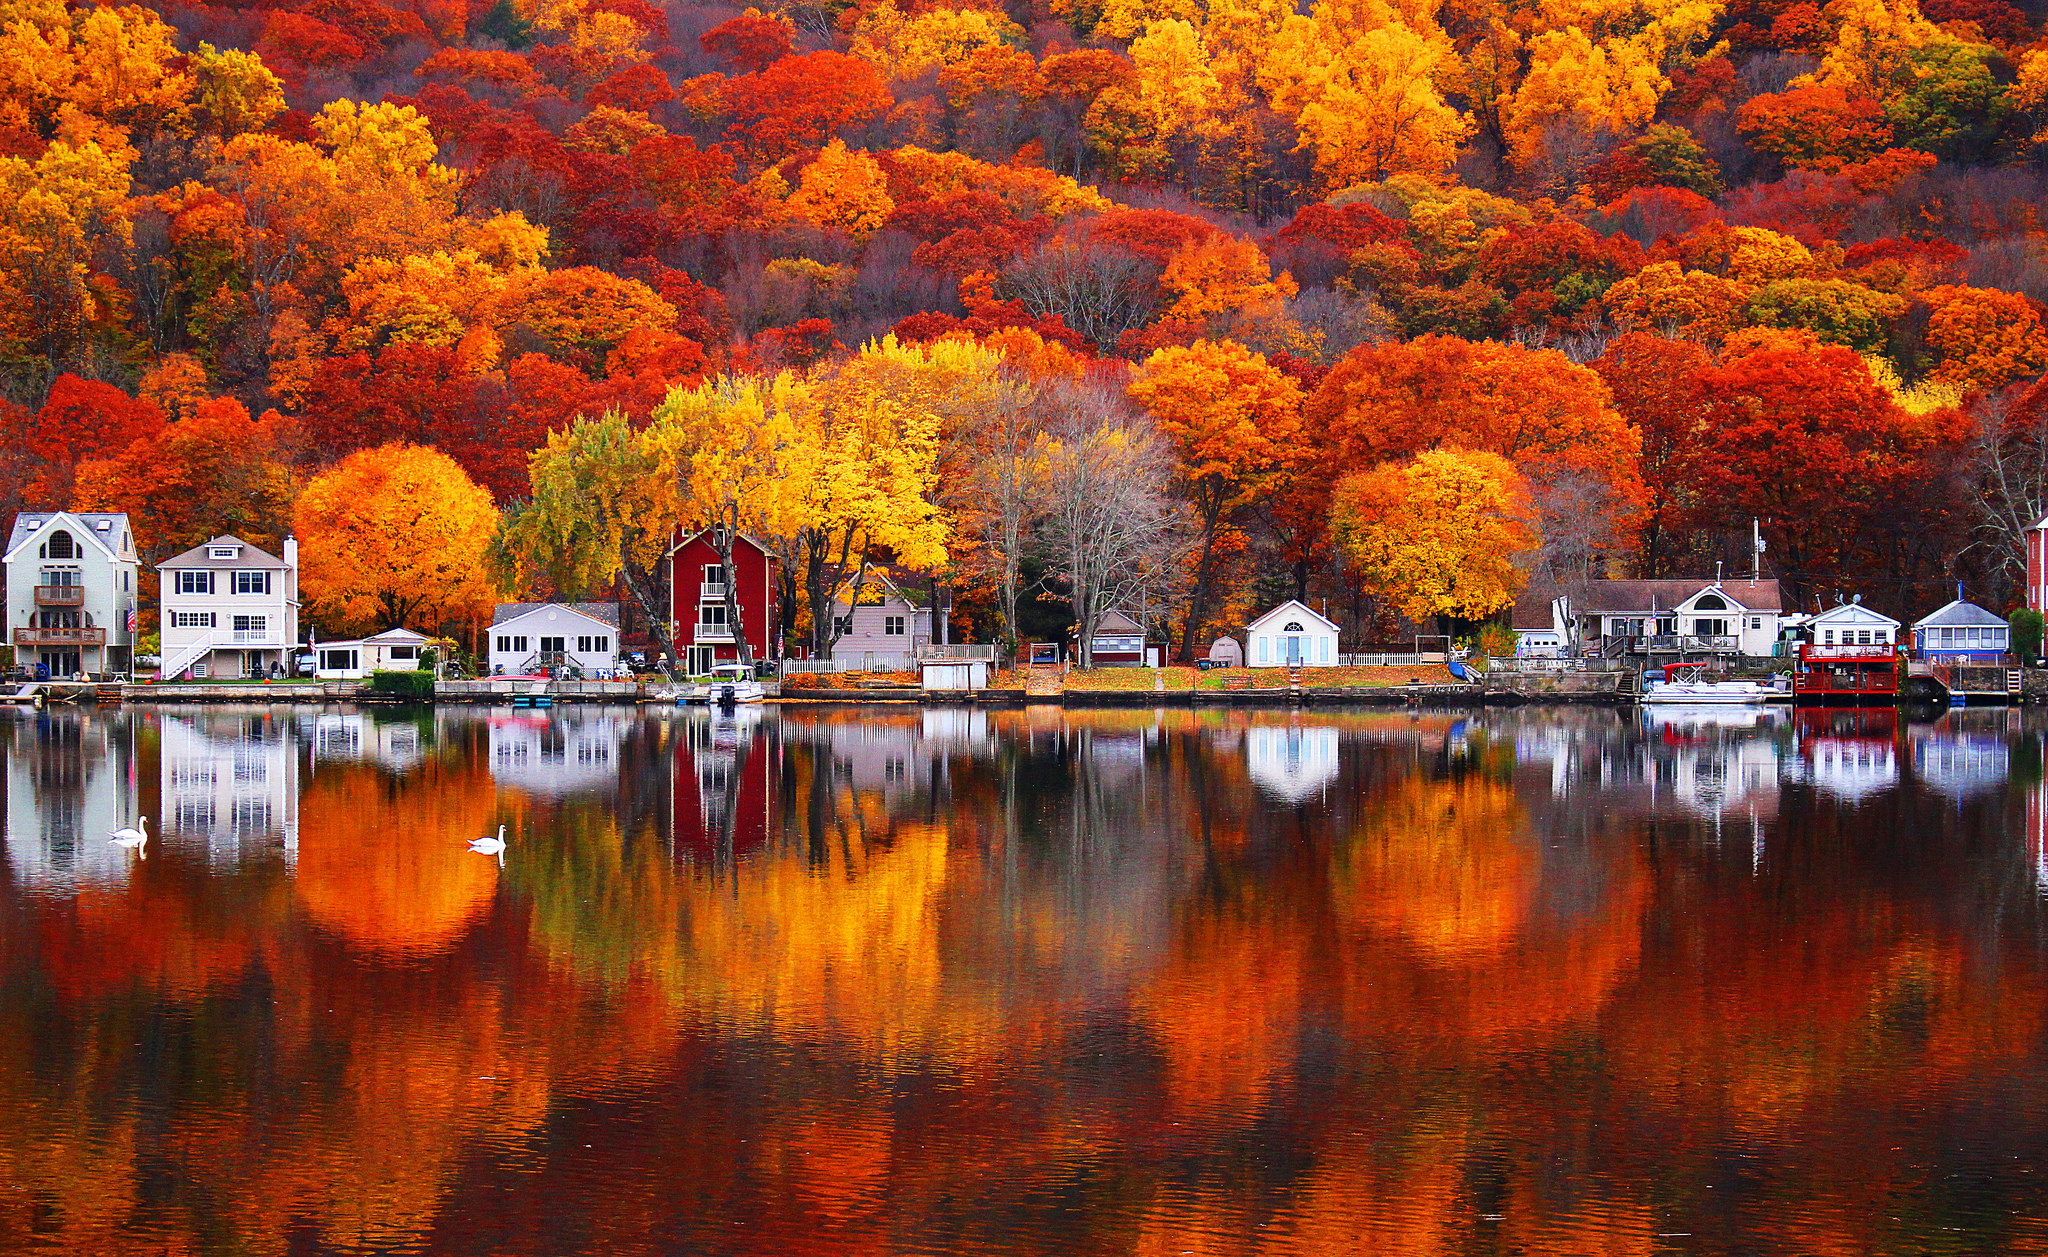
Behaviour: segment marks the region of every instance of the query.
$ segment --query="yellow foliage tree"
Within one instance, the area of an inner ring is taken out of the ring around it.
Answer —
[[[194,86],[193,76],[183,69],[173,30],[152,11],[136,6],[69,6],[57,0],[28,0],[0,7],[0,119],[51,135],[61,112],[71,108],[141,135],[184,122]]]
[[[130,155],[111,153],[92,142],[76,148],[60,141],[51,143],[38,158],[0,157],[0,351],[11,357],[42,355],[53,367],[79,334],[83,322],[97,314],[98,299],[89,280],[93,250],[104,240],[126,244],[131,229],[127,211]]]
[[[1653,118],[1659,100],[1670,85],[1651,50],[1639,41],[1612,39],[1596,43],[1575,26],[1541,33],[1530,40],[1530,66],[1502,119],[1512,159],[1527,168],[1545,156],[1548,128],[1561,123],[1592,131],[1627,135]]]
[[[1331,510],[1332,533],[1368,588],[1409,620],[1422,621],[1438,615],[1477,620],[1512,606],[1527,578],[1517,562],[1537,546],[1536,517],[1526,482],[1512,464],[1497,454],[1449,446],[1421,452],[1408,464],[1387,463],[1347,478],[1336,487]]]
[[[194,110],[211,132],[224,141],[232,136],[261,129],[286,108],[281,82],[253,52],[231,49],[222,51],[203,41],[190,61],[197,88]]]
[[[2021,294],[1986,288],[1939,286],[1922,294],[1930,310],[1925,339],[1941,358],[1932,379],[1970,391],[1998,389],[2048,371],[2048,327],[2044,327],[2040,306]]]
[[[914,79],[931,72],[964,63],[981,49],[1018,45],[1024,41],[1024,31],[997,10],[974,8],[936,8],[912,15],[897,7],[893,0],[884,0],[862,16],[847,50],[898,80]]]
[[[1456,64],[1449,41],[1432,24],[1422,29],[1389,12],[1371,15],[1379,20],[1362,29],[1347,23],[1341,6],[1326,0],[1307,14],[1286,18],[1260,71],[1260,82],[1278,111],[1293,118],[1301,149],[1312,150],[1323,185],[1336,188],[1410,171],[1436,179],[1449,167],[1470,128],[1468,120],[1445,101],[1437,81]]]
[[[1602,299],[1611,317],[1621,326],[1651,329],[1707,344],[1717,343],[1739,324],[1751,291],[1747,285],[1698,270],[1686,271],[1679,262],[1669,261],[1652,264],[1612,285]]]
[[[307,484],[294,509],[294,529],[305,546],[300,587],[311,612],[333,627],[354,631],[405,626],[426,631],[487,618],[499,597],[485,570],[486,553],[499,520],[489,492],[474,483],[454,460],[428,447],[394,444],[356,452]]]
[[[895,205],[887,190],[887,178],[879,164],[865,151],[848,150],[842,141],[833,139],[802,172],[798,188],[785,203],[792,212],[820,226],[839,229],[857,241],[864,240],[880,229]]]
[[[1793,86],[1816,84],[1841,87],[1881,101],[1891,96],[1905,75],[1914,51],[1946,38],[1941,30],[1923,16],[1916,0],[1831,0],[1824,12],[1836,31],[1816,72],[1794,81]]]

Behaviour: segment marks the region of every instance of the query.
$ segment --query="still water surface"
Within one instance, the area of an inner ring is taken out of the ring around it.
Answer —
[[[0,716],[6,858],[0,874],[0,1251],[85,1253],[844,1254],[2008,1253],[2048,1251],[2048,957],[2042,721],[1999,710],[1908,723],[1890,712],[1733,714],[1722,723],[1598,711],[1462,714],[869,711],[858,714],[443,710],[419,715],[254,708]],[[159,833],[139,858],[103,837],[142,813]],[[503,864],[465,845],[504,824]]]

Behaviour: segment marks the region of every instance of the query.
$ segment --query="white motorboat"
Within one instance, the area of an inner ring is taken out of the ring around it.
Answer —
[[[707,678],[695,682],[687,692],[683,702],[721,706],[744,703],[759,703],[767,697],[765,687],[755,679],[749,666],[737,662],[715,666]]]
[[[1666,665],[1662,679],[1646,672],[1644,692],[1640,702],[1647,705],[1699,706],[1746,706],[1761,705],[1780,695],[1774,686],[1752,681],[1707,680],[1704,665]]]

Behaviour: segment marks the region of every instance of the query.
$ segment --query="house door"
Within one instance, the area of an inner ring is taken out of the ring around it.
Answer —
[[[714,648],[709,646],[691,645],[686,648],[686,670],[689,675],[704,675],[710,672],[715,663]]]
[[[67,678],[81,671],[80,654],[74,651],[41,651],[38,661],[45,666],[52,677]]]
[[[1290,635],[1283,638],[1283,657],[1289,667],[1299,667],[1303,661],[1302,656],[1302,637]]]

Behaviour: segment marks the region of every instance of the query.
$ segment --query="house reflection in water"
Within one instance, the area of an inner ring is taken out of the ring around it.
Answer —
[[[1898,741],[1899,712],[1888,708],[1797,709],[1793,718],[1798,755],[1787,777],[1846,802],[1860,802],[1897,785],[1901,774]]]
[[[496,712],[488,720],[489,765],[493,777],[502,785],[551,798],[611,792],[619,788],[620,752],[626,736],[627,721],[616,713],[569,710],[552,714]]]
[[[311,740],[313,761],[368,762],[393,771],[403,771],[418,765],[424,759],[425,747],[419,724],[407,719],[379,721],[367,714],[350,712],[324,712],[312,718]]]
[[[299,741],[293,723],[262,714],[207,712],[192,716],[166,716],[160,726],[161,829],[166,847],[203,854],[209,866],[223,870],[272,853],[281,853],[288,865],[296,862],[299,836]]]
[[[1908,743],[1914,775],[1932,791],[1958,801],[1988,793],[2004,785],[2009,775],[2011,757],[2010,738],[2019,732],[2017,708],[2003,711],[1984,711],[1954,714],[1931,726],[1915,726],[1908,731]]]
[[[729,713],[713,709],[694,709],[680,713],[675,724],[673,849],[678,862],[713,866],[764,848],[770,839],[773,800],[779,785],[779,740],[775,735],[775,722],[758,706],[740,706]]]
[[[1246,730],[1244,741],[1249,779],[1264,794],[1283,803],[1302,803],[1318,797],[1339,774],[1339,732],[1334,726],[1281,725],[1254,725]]]
[[[124,882],[136,857],[108,841],[109,832],[133,823],[138,805],[132,737],[113,729],[108,719],[90,713],[57,717],[38,712],[19,718],[6,761],[6,847],[8,863],[15,883],[33,893],[70,894],[86,886]]]

